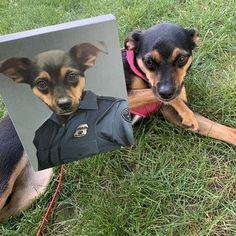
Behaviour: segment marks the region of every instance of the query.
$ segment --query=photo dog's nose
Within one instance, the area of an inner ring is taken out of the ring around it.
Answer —
[[[66,110],[70,109],[70,108],[72,104],[72,102],[70,98],[66,97],[61,97],[63,98],[58,98],[56,102],[58,107],[62,109],[62,110]]]

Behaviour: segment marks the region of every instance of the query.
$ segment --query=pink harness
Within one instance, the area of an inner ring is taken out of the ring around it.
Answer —
[[[153,113],[160,109],[162,102],[155,102],[143,106],[141,107],[135,108],[130,110],[131,114],[136,115],[138,115],[144,118],[148,117]],[[143,79],[144,81],[148,82],[148,78],[142,73],[141,73],[135,65],[134,62],[134,52],[133,50],[129,50],[123,49],[126,53],[126,57],[129,65],[134,74]]]

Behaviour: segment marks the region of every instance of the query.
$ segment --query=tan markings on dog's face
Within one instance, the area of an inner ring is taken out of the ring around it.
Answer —
[[[51,108],[52,108],[53,104],[53,99],[52,92],[50,91],[46,92],[48,93],[43,93],[39,88],[37,85],[37,82],[39,82],[39,80],[45,82],[46,85],[50,83],[51,79],[52,81],[50,74],[45,71],[41,71],[35,80],[35,83],[33,89],[32,87],[32,92],[40,99],[45,103]]]
[[[141,58],[139,58],[138,60],[137,58],[137,63],[140,68],[145,74],[148,80],[152,87],[153,86],[157,86],[155,85],[159,82],[159,78],[160,79],[158,74],[153,71],[150,71],[146,66]]]
[[[32,92],[40,99],[45,103],[51,108],[53,107],[53,98],[52,93],[44,94],[43,93],[39,91],[37,87],[33,87]]]
[[[169,60],[167,61],[170,63],[174,62],[177,58],[179,55],[181,51],[179,48],[175,48],[172,53],[172,55],[171,55]]]
[[[156,70],[158,67],[163,61],[163,60],[160,54],[157,50],[154,49],[152,52],[146,54],[144,58],[147,59],[151,60],[151,61],[153,65],[153,69],[147,67],[147,66],[143,60],[144,59],[137,59],[137,62],[140,68],[145,74],[149,81],[152,86],[156,86],[160,79],[158,74]]]
[[[175,65],[175,68],[173,74],[172,72],[172,77],[174,81],[178,92],[180,92],[181,86],[182,88],[183,81],[190,66],[192,62],[192,58],[187,51],[179,49],[180,48],[175,48],[172,53],[168,61],[168,63]],[[182,63],[183,65],[180,64]]]
[[[157,63],[159,63],[157,64],[161,63],[162,59],[161,56],[157,50],[153,50],[150,54],[151,58]]]
[[[155,88],[159,88],[162,78],[162,73],[163,69],[169,70],[170,76],[170,84],[172,80],[172,85],[174,89],[173,92],[173,98],[179,95],[183,86],[183,81],[188,69],[192,62],[192,58],[187,51],[179,49],[180,48],[175,48],[172,52],[167,61],[157,50],[153,50],[152,52],[148,53],[143,57],[137,59],[137,63],[140,68],[145,74],[151,86]],[[157,89],[157,95],[160,91]]]
[[[182,67],[177,68],[173,74],[172,77],[173,79],[174,77],[175,83],[177,86],[178,87],[179,85],[180,87],[187,73],[188,69],[190,66],[192,62],[192,56],[189,56],[186,64]]]
[[[71,99],[72,104],[71,106],[73,111],[75,111],[80,103],[81,97],[85,87],[85,77],[80,74],[79,71],[71,67],[67,67],[63,66],[60,70],[60,77],[65,81],[63,81],[67,86],[66,92],[67,96]],[[71,76],[71,72],[73,74],[72,81],[69,80],[72,78],[68,78],[68,76]],[[74,84],[69,82],[73,82],[74,80]],[[76,82],[77,80],[77,84]]]
[[[64,80],[66,76],[67,73],[70,72],[77,72],[79,71],[71,67],[62,66],[60,69],[60,78]]]
[[[44,71],[41,71],[37,77],[38,78],[44,78],[48,80],[51,80],[51,78],[48,72]]]
[[[73,107],[77,107],[81,99],[82,93],[85,87],[85,77],[82,77],[81,75],[80,80],[77,86],[75,87],[71,87],[69,91],[68,89],[68,94],[72,99],[72,105]]]
[[[85,77],[81,75],[78,75],[77,78],[78,83],[72,84],[69,87],[68,85],[67,93],[70,98],[71,96],[73,106],[78,105],[79,102],[83,91],[85,87]],[[71,67],[62,67],[60,71],[60,77],[64,80],[64,84],[68,83],[68,80],[66,83],[68,73],[74,72],[76,73],[79,71]]]
[[[63,66],[58,70],[57,76],[53,77],[46,71],[40,72],[38,77],[35,79],[34,86],[32,89],[33,93],[53,110],[56,114],[70,114],[77,110],[81,97],[83,91],[85,87],[85,78],[81,72],[71,67]]]

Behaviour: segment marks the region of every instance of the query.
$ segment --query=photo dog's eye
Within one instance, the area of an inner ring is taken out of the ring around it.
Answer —
[[[180,66],[180,67],[185,65],[187,63],[188,57],[188,56],[181,55],[177,60],[178,61],[176,61],[178,66]]]
[[[37,81],[36,84],[37,88],[42,91],[44,91],[48,90],[48,85],[46,81],[41,79]]]
[[[77,72],[69,72],[66,76],[67,82],[72,85],[76,85],[78,83],[79,75],[81,75]]]

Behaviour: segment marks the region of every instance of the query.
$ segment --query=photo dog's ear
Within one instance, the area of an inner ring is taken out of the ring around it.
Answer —
[[[199,34],[197,30],[193,28],[186,28],[185,30],[189,36],[191,40],[192,45],[192,49],[194,49],[194,48],[199,46],[200,42],[200,39]]]
[[[98,41],[100,42],[92,43],[84,43],[76,45],[70,49],[69,53],[72,58],[76,63],[81,71],[84,71],[89,68],[95,65],[96,59],[98,55],[99,52],[102,52],[106,54],[108,53],[106,44],[102,41]]]
[[[142,31],[138,30],[136,30],[132,32],[128,34],[128,35],[125,40],[124,45],[125,49],[129,50],[133,50],[137,51],[139,47],[142,35]]]
[[[2,73],[13,80],[14,81],[18,83],[27,83],[27,80],[29,76],[29,72],[32,65],[33,64],[31,60],[27,58],[20,58],[14,57],[1,61],[0,64],[0,73]]]

